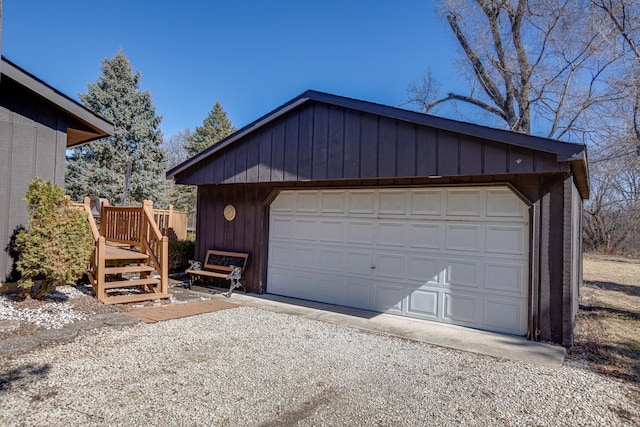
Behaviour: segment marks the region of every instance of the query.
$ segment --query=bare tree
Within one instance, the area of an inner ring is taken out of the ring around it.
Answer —
[[[167,184],[167,192],[166,197],[176,208],[181,210],[185,208],[191,213],[194,213],[196,209],[196,190],[195,186],[176,184],[171,179]],[[168,156],[168,160],[169,168],[173,168],[189,158],[186,148],[189,138],[192,134],[189,128],[185,128],[172,136],[163,143]]]
[[[621,58],[610,71],[608,83],[611,92],[620,94],[608,103],[598,106],[601,120],[598,130],[598,140],[594,147],[591,165],[593,189],[591,200],[587,202],[585,209],[585,245],[587,249],[609,252],[640,253],[640,48],[640,4],[627,0],[590,0],[595,13],[602,13],[604,20],[599,34],[605,40],[607,49],[612,55]]]
[[[167,153],[168,159],[168,167],[172,168],[183,162],[189,157],[185,148],[188,140],[192,133],[189,128],[185,128],[170,137],[169,139],[164,141],[163,145]]]
[[[512,131],[532,133],[532,119],[536,119],[535,131],[554,138],[568,138],[572,136],[583,140],[586,129],[580,126],[592,106],[613,96],[604,81],[606,71],[616,59],[602,53],[604,38],[594,29],[600,27],[601,19],[584,12],[588,0],[441,0],[439,10],[459,44],[471,87],[468,92],[451,92],[443,96],[436,94],[438,87],[429,75],[409,88],[409,101],[423,112],[428,112],[439,105],[453,101],[475,107],[498,118]]]

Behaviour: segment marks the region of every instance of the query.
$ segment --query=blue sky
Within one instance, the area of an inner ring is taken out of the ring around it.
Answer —
[[[429,67],[445,88],[465,86],[454,65],[457,49],[448,29],[438,17],[431,2],[408,0],[333,1],[276,0],[268,1],[168,1],[116,0],[102,1],[80,0],[5,0],[3,4],[2,55],[73,98],[98,78],[101,59],[113,56],[121,47],[136,69],[142,72],[142,87],[151,92],[159,114],[163,116],[162,128],[166,138],[185,128],[193,129],[200,124],[218,99],[236,126],[241,127],[308,89],[313,89],[400,107],[405,100],[407,86]]]

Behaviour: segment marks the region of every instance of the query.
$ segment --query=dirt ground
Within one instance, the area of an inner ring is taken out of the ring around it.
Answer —
[[[584,284],[581,290],[574,339],[574,347],[570,352],[571,357],[584,359],[599,374],[630,383],[636,399],[640,405],[640,260],[585,254],[584,263]]]

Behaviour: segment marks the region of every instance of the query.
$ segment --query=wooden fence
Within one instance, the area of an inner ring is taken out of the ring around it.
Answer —
[[[187,240],[188,217],[188,213],[186,209],[183,211],[178,211],[174,210],[172,205],[169,205],[169,209],[165,210],[159,209],[154,209],[154,219],[159,228],[165,236],[166,235],[170,240]]]

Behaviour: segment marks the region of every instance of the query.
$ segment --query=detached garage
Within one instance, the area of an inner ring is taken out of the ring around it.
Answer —
[[[589,191],[585,147],[431,116],[387,106],[312,91],[308,91],[167,173],[179,183],[198,185],[197,254],[201,259],[209,248],[251,253],[246,275],[246,289],[251,292],[263,292],[518,335],[570,346],[581,276],[581,206]]]

